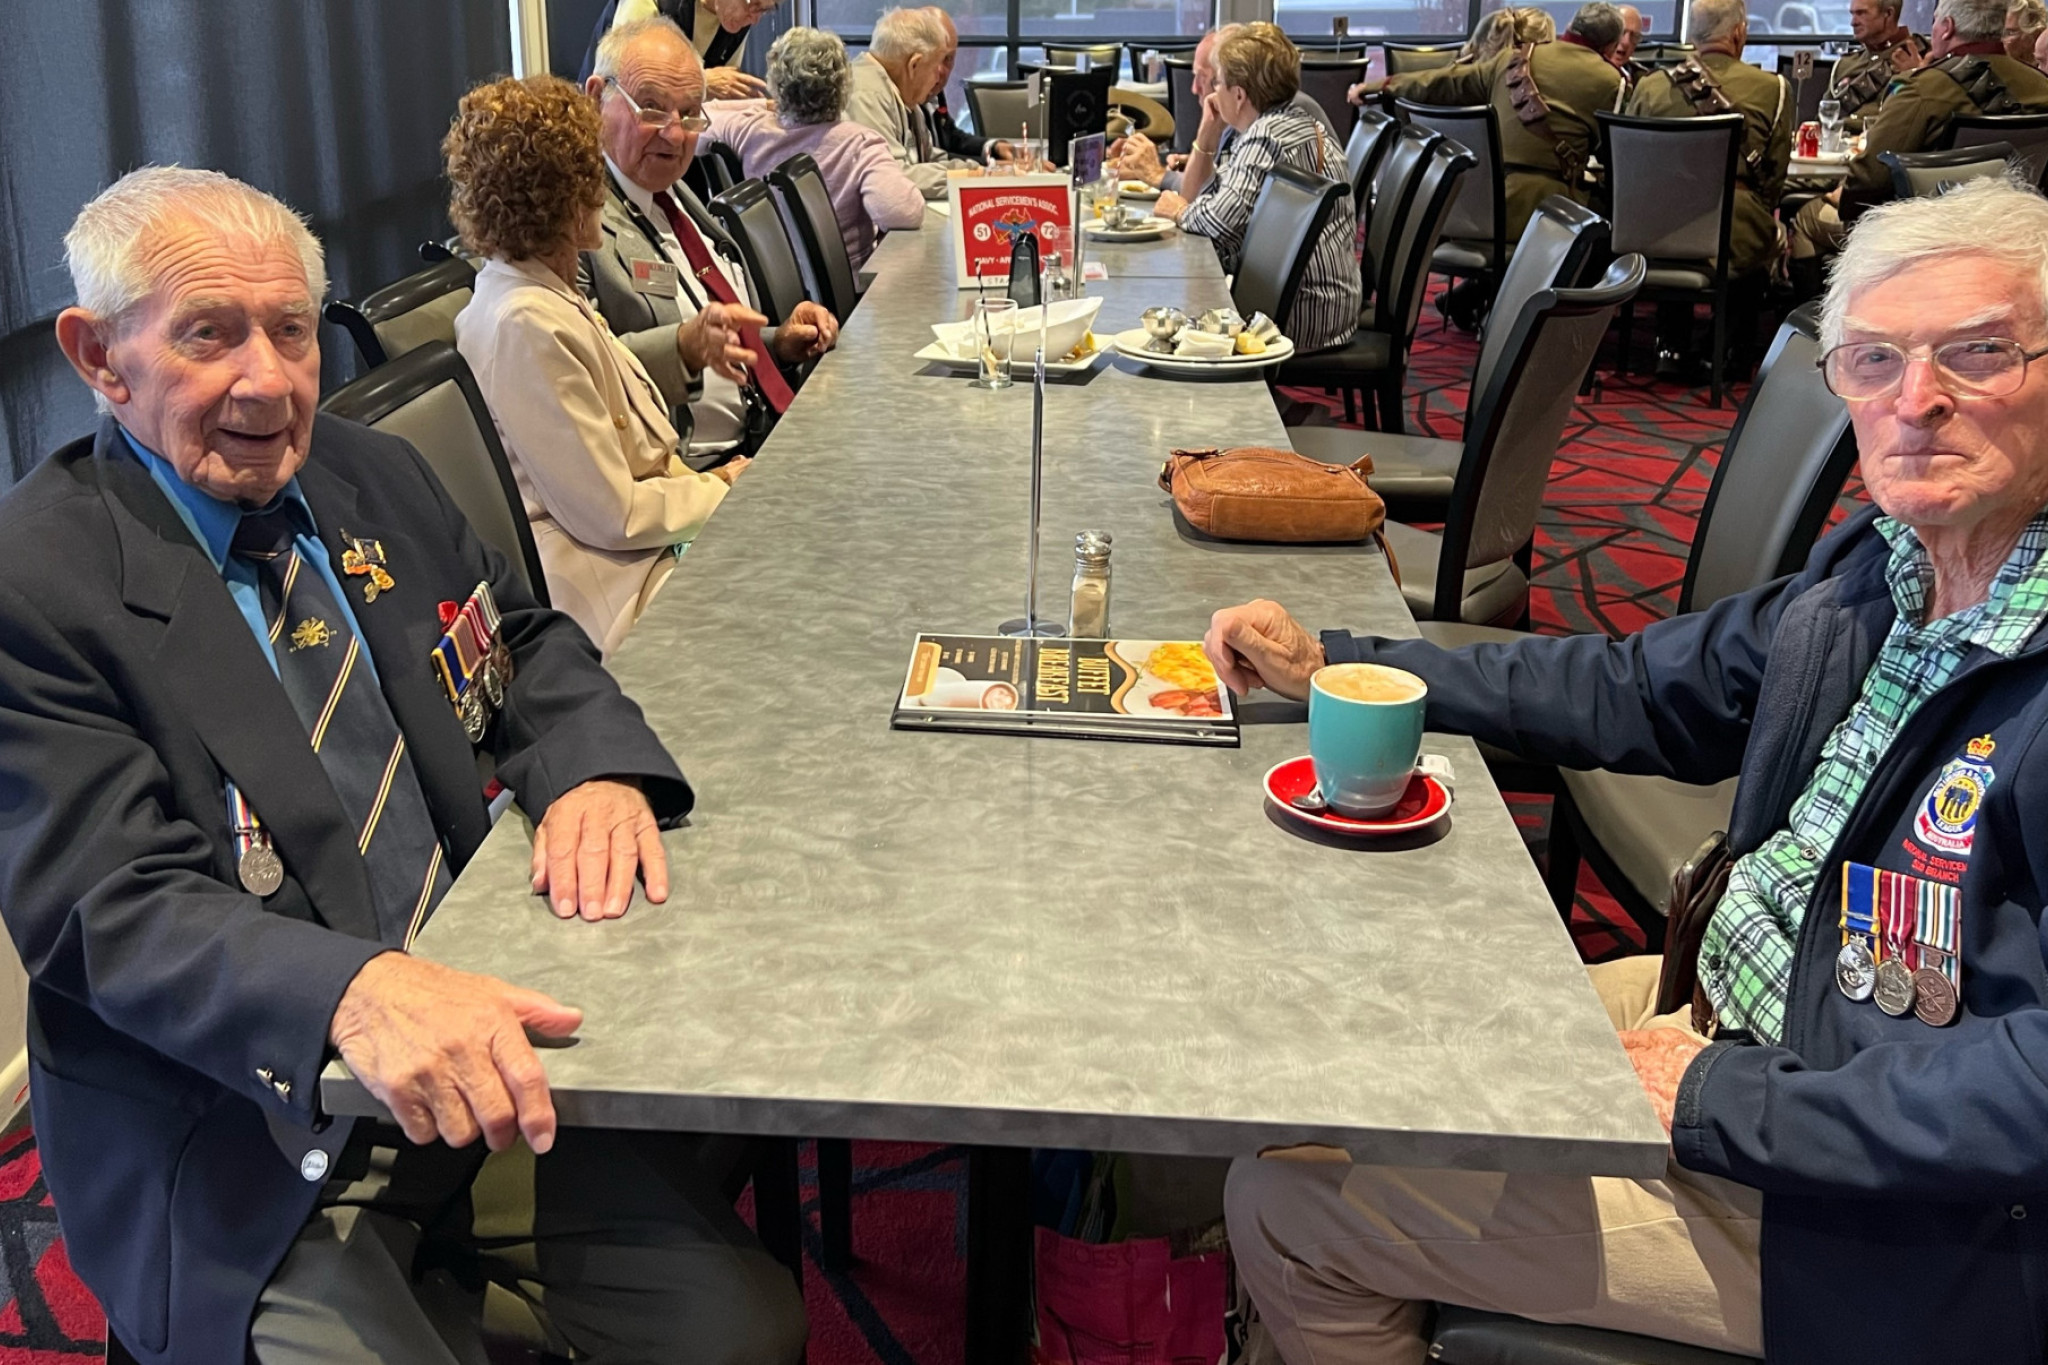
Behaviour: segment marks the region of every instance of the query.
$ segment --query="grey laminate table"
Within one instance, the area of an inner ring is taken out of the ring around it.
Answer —
[[[1667,1143],[1488,773],[1468,740],[1431,736],[1458,768],[1458,803],[1442,838],[1418,846],[1360,851],[1301,838],[1263,808],[1260,775],[1306,747],[1300,707],[1253,702],[1238,750],[891,731],[887,719],[917,631],[985,632],[1023,609],[1030,386],[989,394],[911,359],[934,321],[959,315],[944,221],[928,214],[928,232],[892,234],[868,268],[877,281],[778,429],[611,664],[697,787],[697,811],[667,837],[671,900],[602,926],[560,922],[527,890],[527,826],[502,820],[417,941],[423,955],[546,991],[587,1014],[576,1045],[544,1054],[564,1123],[1233,1156],[1278,1143],[1332,1142],[1374,1162],[1637,1176],[1662,1171]],[[1263,381],[1177,382],[1113,359],[1048,389],[1042,610],[1063,614],[1073,532],[1095,526],[1115,534],[1113,628],[1125,636],[1198,638],[1214,607],[1265,595],[1312,622],[1410,635],[1414,626],[1375,552],[1201,543],[1181,533],[1154,476],[1170,446],[1286,442]],[[1114,271],[1097,330],[1127,328],[1153,302],[1205,308],[1228,300],[1213,254],[1195,241],[1177,281]],[[375,1112],[375,1103],[337,1066],[322,1089],[331,1111]]]

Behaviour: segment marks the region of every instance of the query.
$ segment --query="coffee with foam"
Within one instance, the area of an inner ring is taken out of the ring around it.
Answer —
[[[1426,685],[1414,674],[1388,666],[1366,663],[1345,663],[1326,666],[1316,672],[1313,679],[1315,686],[1334,697],[1349,701],[1386,704],[1409,702],[1426,695]]]

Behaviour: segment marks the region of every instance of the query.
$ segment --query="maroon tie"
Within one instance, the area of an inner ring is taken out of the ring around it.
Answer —
[[[675,235],[689,261],[691,271],[717,301],[729,305],[745,306],[713,259],[710,251],[691,219],[667,193],[655,196],[656,203],[666,214]],[[761,395],[777,415],[784,413],[793,399],[793,393],[755,327],[749,325],[736,328],[742,344],[758,356],[753,375]]]

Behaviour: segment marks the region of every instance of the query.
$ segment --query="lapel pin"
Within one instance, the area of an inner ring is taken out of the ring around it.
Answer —
[[[341,559],[344,573],[354,576],[367,575],[370,580],[364,587],[364,601],[372,604],[380,593],[390,590],[396,585],[386,566],[386,559],[380,541],[352,536],[344,530],[338,533],[346,545]]]

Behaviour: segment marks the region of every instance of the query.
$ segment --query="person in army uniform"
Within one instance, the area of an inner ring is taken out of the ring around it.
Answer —
[[[2007,56],[2003,47],[2006,0],[1938,0],[1926,65],[1899,79],[1868,126],[1865,149],[1848,163],[1845,188],[1867,200],[1888,197],[1892,173],[1878,158],[1882,152],[1917,152],[1941,147],[1956,115],[2048,112],[2048,74]],[[1791,228],[1794,290],[1804,298],[1819,292],[1820,258],[1838,252],[1845,233],[1840,211],[1843,187],[1801,208]]]
[[[1595,111],[1619,109],[1624,80],[1610,59],[1624,32],[1623,18],[1614,4],[1594,0],[1579,9],[1564,34],[1556,42],[1515,46],[1485,61],[1389,77],[1384,86],[1398,97],[1433,105],[1469,105],[1491,102],[1499,117],[1505,181],[1507,240],[1516,241],[1542,198],[1559,193],[1583,203],[1587,198],[1583,167],[1598,139]]]
[[[1692,0],[1688,29],[1697,51],[1678,67],[1655,71],[1641,80],[1628,104],[1627,113],[1641,117],[1680,118],[1739,112],[1746,126],[1737,169],[1736,199],[1731,220],[1730,273],[1746,285],[1736,293],[1745,303],[1736,313],[1747,315],[1779,255],[1782,240],[1774,212],[1784,190],[1795,110],[1784,80],[1740,60],[1749,33],[1745,0]],[[1679,302],[1659,306],[1660,370],[1674,369],[1691,329],[1692,307]],[[1749,335],[1739,323],[1730,330],[1741,347]]]
[[[1845,118],[1874,116],[1893,80],[1916,69],[1926,58],[1925,44],[1900,22],[1902,0],[1851,0],[1849,12],[1852,34],[1863,46],[1840,59],[1835,65],[1825,97],[1839,101]]]

